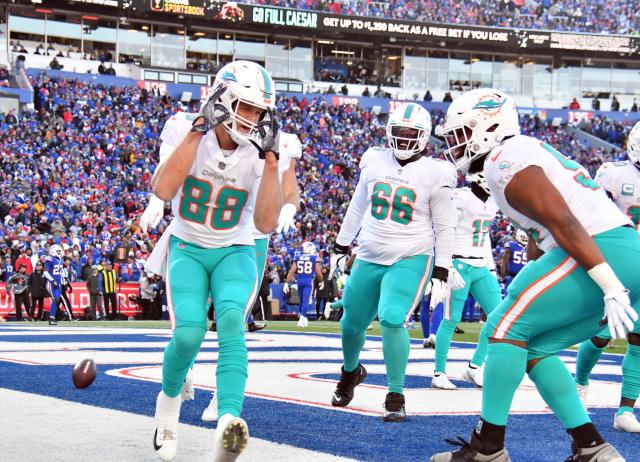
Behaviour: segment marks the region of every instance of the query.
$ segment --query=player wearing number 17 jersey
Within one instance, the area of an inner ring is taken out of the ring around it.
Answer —
[[[517,110],[512,99],[500,91],[489,89],[477,89],[462,94],[449,106],[443,132],[449,148],[446,155],[462,171],[476,172],[483,171],[493,197],[501,211],[521,229],[525,229],[545,255],[527,264],[511,284],[506,297],[488,317],[486,330],[489,340],[483,383],[481,418],[471,435],[471,441],[456,451],[434,455],[430,462],[509,462],[510,458],[504,446],[507,419],[514,395],[526,372],[572,439],[572,453],[567,462],[621,462],[625,459],[601,437],[580,402],[573,379],[557,352],[591,337],[601,329],[600,320],[606,318],[613,335],[620,336],[633,328],[640,305],[640,275],[636,263],[640,258],[640,241],[628,218],[620,212],[581,166],[538,139],[521,135]]]
[[[162,134],[161,152],[168,156],[161,160],[152,180],[154,192],[161,200],[171,201],[175,217],[156,246],[146,268],[157,274],[166,274],[168,303],[173,330],[172,338],[164,352],[161,390],[156,405],[154,447],[161,460],[172,461],[177,451],[177,429],[181,400],[180,393],[186,374],[196,355],[207,330],[206,301],[210,295],[216,308],[219,351],[216,372],[219,420],[214,441],[214,461],[234,461],[247,444],[248,430],[246,423],[239,417],[242,409],[247,372],[247,353],[244,335],[245,313],[253,302],[258,285],[253,231],[254,225],[260,232],[268,233],[276,226],[281,201],[277,149],[277,125],[275,121],[275,88],[272,79],[262,66],[248,61],[237,61],[224,66],[216,76],[213,95],[206,102],[191,127],[177,124]]]
[[[350,203],[331,256],[331,275],[335,269],[339,259],[344,258],[359,229],[357,256],[346,284],[343,296],[344,314],[340,322],[344,363],[340,380],[332,398],[332,406],[346,406],[353,399],[355,386],[364,381],[367,372],[359,362],[359,355],[365,341],[365,331],[377,314],[381,327],[384,359],[387,371],[388,392],[385,402],[384,421],[400,421],[405,419],[404,381],[410,345],[406,322],[423,293],[432,271],[435,250],[436,275],[445,282],[450,267],[456,220],[452,191],[456,184],[456,173],[450,164],[423,155],[431,130],[430,114],[419,105],[412,103],[395,110],[389,117],[387,128],[388,148],[369,148],[360,160],[360,178]]]
[[[627,148],[629,160],[622,162],[606,162],[598,170],[595,180],[604,189],[621,211],[627,215],[633,222],[636,228],[640,230],[640,122],[638,122],[630,132],[627,143]],[[622,365],[622,389],[620,405],[615,415],[613,425],[616,430],[640,433],[640,423],[634,414],[633,410],[640,393],[640,332],[635,331],[627,334],[628,346]],[[577,358],[576,369],[576,383],[583,402],[587,407],[589,375],[609,342],[611,336],[608,328],[604,328],[597,336],[583,342],[580,346]]]
[[[435,372],[432,384],[433,388],[453,390],[457,388],[446,376],[446,364],[449,349],[454,330],[461,319],[464,305],[470,293],[488,316],[502,299],[500,287],[497,281],[489,233],[497,211],[497,206],[490,196],[488,186],[482,174],[477,173],[469,177],[471,188],[459,188],[454,191],[454,200],[458,214],[453,267],[464,280],[464,286],[451,292],[450,296],[445,300],[443,308],[443,319],[437,330],[435,349]],[[483,325],[476,350],[462,375],[463,379],[479,387],[482,387],[481,367],[485,358],[487,346],[486,325]]]

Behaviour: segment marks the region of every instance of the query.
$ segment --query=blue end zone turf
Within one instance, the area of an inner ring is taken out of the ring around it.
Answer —
[[[443,439],[458,436],[467,437],[479,417],[449,415],[411,416],[402,424],[383,423],[379,416],[370,416],[251,397],[246,397],[243,416],[249,424],[252,436],[318,451],[332,453],[365,461],[425,461],[432,453],[450,449]],[[156,395],[160,388],[159,383],[125,379],[105,374],[105,370],[131,366],[127,364],[98,365],[98,377],[92,386],[83,390],[75,389],[71,383],[71,365],[33,366],[0,361],[0,387],[113,409],[151,416],[154,412]],[[570,446],[568,437],[554,415],[514,415],[510,417],[507,444],[513,461],[532,462],[562,461],[569,455]],[[617,432],[612,428],[613,409],[593,409],[590,414],[604,438],[616,446],[629,462],[640,460],[640,441],[639,436]],[[159,336],[143,335],[51,335],[18,337],[2,336],[3,330],[0,326],[0,341],[42,342],[45,337],[51,342],[78,342],[85,338],[87,342],[158,342]],[[214,427],[200,420],[201,413],[208,403],[209,393],[198,389],[196,401],[183,403],[181,422],[204,427]],[[423,378],[409,375],[407,381],[408,388],[428,387]],[[386,380],[382,374],[370,374],[366,384],[384,386]],[[621,356],[607,355],[602,359],[608,363],[620,365]],[[620,381],[620,376],[597,374],[594,379]],[[337,380],[338,374],[319,374],[314,377]],[[148,433],[151,440],[152,428],[140,428],[140,432]],[[364,361],[364,365],[382,362],[378,361]],[[407,401],[407,409],[410,414],[412,402]],[[303,347],[297,350],[312,351],[316,349]],[[123,348],[133,354],[140,350]],[[453,401],[457,395],[453,392],[448,395]],[[329,402],[329,396],[317,398]],[[161,348],[147,348],[157,352]]]

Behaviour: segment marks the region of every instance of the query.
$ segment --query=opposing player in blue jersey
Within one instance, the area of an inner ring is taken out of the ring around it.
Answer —
[[[314,284],[314,280],[322,281],[321,264],[317,260],[317,254],[315,246],[313,243],[307,241],[302,243],[302,253],[297,255],[295,260],[287,276],[283,290],[285,294],[289,292],[289,283],[297,276],[298,293],[300,300],[300,317],[298,323],[298,327],[307,327],[308,324],[307,315],[308,310],[312,307],[312,297]]]
[[[63,264],[62,255],[62,247],[56,244],[50,247],[49,253],[50,257],[45,261],[44,270],[44,276],[48,282],[48,290],[51,295],[51,300],[49,320],[49,325],[57,325],[57,322],[55,318],[61,294]]]
[[[527,263],[527,250],[528,236],[525,231],[518,229],[515,234],[515,240],[508,241],[505,245],[500,271],[500,278],[505,284],[505,291],[513,279]]]

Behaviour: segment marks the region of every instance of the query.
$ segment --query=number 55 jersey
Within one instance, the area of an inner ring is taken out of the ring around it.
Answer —
[[[515,175],[530,166],[536,166],[542,169],[549,180],[553,184],[563,197],[571,211],[591,236],[610,230],[617,227],[630,224],[630,220],[611,202],[602,188],[592,179],[587,171],[576,162],[566,157],[551,146],[535,138],[522,135],[517,135],[507,140],[489,154],[484,166],[484,172],[492,194],[499,208],[520,228],[530,233],[540,249],[546,252],[558,245],[547,229],[540,224],[518,212],[506,200],[505,189]],[[554,204],[548,204],[551,208]]]
[[[437,230],[455,227],[456,218],[452,200],[452,191],[456,184],[456,174],[452,164],[425,156],[402,167],[395,157],[391,149],[375,147],[365,151],[360,163],[360,178],[337,240],[339,245],[350,245],[360,228],[358,258],[371,263],[390,265],[406,257],[420,254],[433,255],[435,242],[434,225]],[[444,261],[435,264],[448,268],[450,256],[442,255]],[[438,223],[433,223],[433,217],[440,217]]]

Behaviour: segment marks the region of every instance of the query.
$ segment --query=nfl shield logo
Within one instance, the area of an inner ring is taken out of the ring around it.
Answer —
[[[220,162],[218,163],[218,167],[220,170],[224,170],[226,168],[226,164],[224,162]]]
[[[402,174],[402,169],[398,169],[397,174],[400,175]]]

